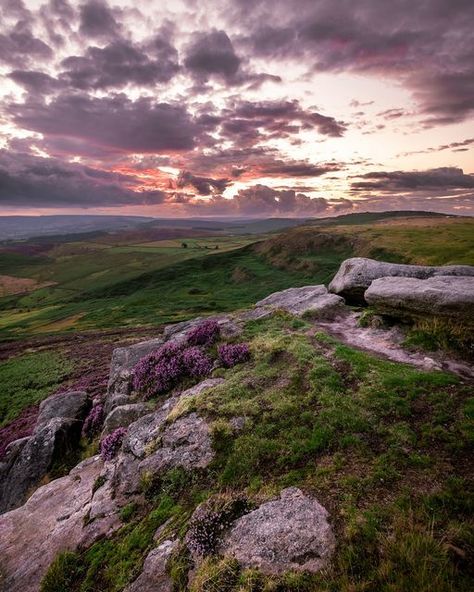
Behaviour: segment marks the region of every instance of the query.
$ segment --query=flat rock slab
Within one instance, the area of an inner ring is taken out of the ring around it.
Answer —
[[[328,512],[317,500],[306,495],[300,489],[292,487],[282,491],[278,499],[265,503],[255,510],[238,519],[220,544],[219,552],[226,556],[235,558],[243,567],[256,568],[267,574],[281,574],[290,570],[316,572],[327,564],[335,548],[335,538],[328,520]]]
[[[284,310],[296,316],[301,316],[306,313],[313,313],[319,316],[332,316],[343,310],[344,300],[340,297],[329,293],[324,285],[315,285],[298,288],[290,288],[270,295],[264,299],[256,303],[256,309]]]
[[[96,457],[80,464],[67,476],[56,480],[38,489],[22,507],[0,516],[0,590],[11,592],[38,592],[40,583],[49,565],[59,552],[74,549],[84,535],[84,519],[90,506],[93,485],[102,468],[102,462]]]
[[[456,318],[464,322],[474,322],[474,277],[454,276],[437,276],[426,279],[385,277],[373,281],[365,293],[365,300],[379,312],[396,316],[411,316]]]
[[[329,286],[329,291],[344,297],[350,302],[357,303],[364,303],[364,293],[374,280],[385,277],[404,277],[424,279],[441,275],[448,276],[474,276],[474,266],[457,265],[449,266],[425,266],[398,264],[378,261],[367,258],[356,257],[344,260]]]

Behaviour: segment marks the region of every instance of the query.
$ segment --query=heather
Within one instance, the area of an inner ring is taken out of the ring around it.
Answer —
[[[111,433],[107,435],[101,440],[100,445],[100,453],[102,457],[105,461],[110,461],[115,457],[119,450],[122,444],[124,438],[126,434],[126,428],[119,427]]]
[[[238,364],[248,361],[250,358],[250,351],[248,345],[245,343],[239,343],[237,344],[223,344],[219,346],[218,351],[219,358],[224,367],[230,368]]]
[[[105,418],[104,411],[104,406],[100,403],[96,403],[92,408],[89,413],[85,420],[83,425],[82,432],[83,436],[90,440],[99,433]]]
[[[206,347],[211,345],[219,339],[220,335],[220,329],[217,321],[210,319],[200,323],[194,328],[189,331],[186,337],[187,339],[187,343],[192,346],[202,346]]]

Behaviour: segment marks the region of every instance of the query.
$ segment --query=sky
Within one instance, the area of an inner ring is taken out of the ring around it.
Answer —
[[[360,211],[425,210],[474,216],[474,0],[83,0],[0,0],[0,215],[27,214],[118,214],[169,217],[322,217]]]

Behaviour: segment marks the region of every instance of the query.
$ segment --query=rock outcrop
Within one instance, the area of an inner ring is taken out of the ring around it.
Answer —
[[[328,520],[328,511],[313,498],[306,495],[299,489],[292,487],[282,491],[278,499],[264,503],[258,508],[238,519],[220,544],[219,552],[225,556],[235,558],[242,567],[257,568],[268,574],[279,574],[291,570],[316,572],[326,565],[335,548],[335,538]]]
[[[457,319],[461,322],[468,323],[474,323],[474,277],[450,276],[436,276],[426,279],[385,277],[373,281],[364,296],[365,300],[379,312],[396,317],[421,317],[432,316]]]
[[[280,309],[288,312],[296,316],[301,316],[304,314],[313,314],[321,318],[325,318],[333,316],[343,311],[344,300],[339,296],[329,293],[324,285],[316,285],[312,286],[306,286],[299,288],[290,288],[273,294],[255,304],[256,310],[267,310],[271,311]]]
[[[39,429],[52,419],[57,418],[62,418],[82,421],[90,408],[91,403],[86,392],[82,391],[69,391],[54,395],[42,401],[39,408],[39,414],[37,419],[35,431]]]
[[[98,538],[110,533],[110,523],[103,523],[101,529],[98,522],[94,524],[94,532],[88,536],[88,527],[83,524],[90,508],[94,484],[102,468],[102,463],[98,457],[93,457],[80,464],[66,476],[56,480],[38,489],[23,506],[0,517],[0,590],[7,592],[38,592],[41,579],[49,565],[59,552],[75,549],[83,540],[88,546]]]
[[[357,304],[365,304],[364,293],[374,280],[385,277],[405,277],[421,279],[426,279],[437,276],[474,276],[474,266],[458,265],[436,267],[399,264],[377,261],[372,259],[357,257],[344,260],[329,286],[329,291],[345,298],[347,302]]]
[[[60,462],[76,449],[80,439],[83,420],[90,405],[86,393],[79,391],[73,391],[52,396],[42,402],[40,406],[40,411],[33,435],[11,443],[7,449],[5,457],[0,465],[0,513],[16,508],[24,503],[30,493],[34,490],[53,467],[55,463]]]

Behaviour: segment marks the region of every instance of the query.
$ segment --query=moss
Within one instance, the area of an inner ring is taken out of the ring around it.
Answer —
[[[83,568],[80,557],[77,553],[67,551],[58,555],[51,564],[41,582],[40,587],[40,592],[70,592],[79,591],[78,587]]]

